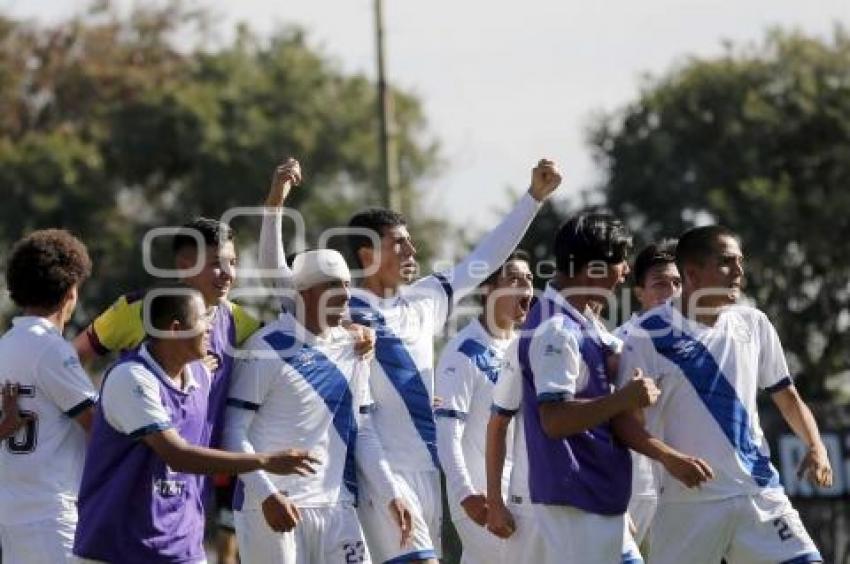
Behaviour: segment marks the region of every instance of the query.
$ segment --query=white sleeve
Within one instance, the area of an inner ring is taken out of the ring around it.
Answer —
[[[63,340],[50,345],[42,354],[38,362],[35,377],[38,386],[60,410],[70,417],[75,417],[94,404],[97,399],[97,394],[88,375],[83,370],[77,353],[71,345]]]
[[[282,369],[282,364],[275,367],[274,363],[267,362],[250,356],[246,358],[237,360],[232,373],[227,402],[227,406],[250,410],[257,411],[264,402],[271,388],[278,371]],[[265,352],[261,349],[258,354]]]
[[[267,364],[255,359],[250,358],[237,360],[233,370],[225,417],[225,424],[223,432],[223,444],[227,450],[252,454],[256,452],[248,437],[248,432],[257,412],[269,391],[274,375],[264,373],[263,367]],[[267,473],[261,470],[239,475],[247,489],[262,500],[275,493],[277,489]]]
[[[450,315],[452,307],[473,290],[502,265],[519,244],[527,229],[541,207],[541,203],[534,199],[530,194],[526,193],[500,223],[489,232],[470,253],[467,257],[449,271],[426,277],[413,284],[417,291],[427,290],[436,295],[434,316],[437,321],[435,325],[440,329]]]
[[[620,357],[619,366],[615,384],[616,388],[621,388],[627,384],[632,378],[636,369],[641,369],[645,376],[650,378],[657,379],[657,368],[650,355],[647,354],[647,347],[652,347],[650,338],[644,331],[631,331],[624,341],[623,351]]]
[[[778,335],[773,325],[763,313],[759,312],[756,330],[759,340],[759,353],[758,384],[760,388],[771,393],[779,391],[793,384],[786,361],[784,351]]]
[[[247,436],[248,431],[253,421],[256,411],[228,406],[225,415],[225,426],[223,432],[223,444],[225,449],[233,451],[254,454],[256,451]],[[240,475],[240,479],[245,483],[246,488],[261,500],[265,500],[270,495],[278,491],[266,471],[259,470]]]
[[[499,414],[510,417],[514,415],[521,409],[522,399],[522,376],[517,357],[518,339],[515,339],[507,351],[505,357],[505,362],[493,390],[492,399],[492,411]]]
[[[144,366],[135,362],[128,362],[117,366],[107,376],[102,389],[101,408],[107,422],[119,432],[134,438],[139,438],[151,433],[163,431],[173,426],[170,418],[162,403],[159,383],[156,376],[148,371]]]
[[[388,504],[392,499],[401,497],[378,435],[374,428],[371,417],[371,413],[375,407],[369,386],[369,361],[360,361],[355,365],[356,400],[355,407],[358,414],[358,425],[357,442],[355,448],[355,456],[359,471],[369,485],[370,490],[376,492],[379,499],[384,505]]]
[[[529,358],[538,402],[571,400],[577,391],[577,382],[581,367],[581,357],[578,340],[575,334],[564,326],[560,318],[554,317],[539,327],[529,346]]]
[[[272,275],[271,283],[273,288],[279,292],[281,308],[285,311],[295,312],[295,298],[293,273],[287,262],[283,241],[282,226],[282,208],[268,208],[264,209],[259,242],[259,265],[261,269],[271,271]]]
[[[440,463],[445,474],[447,486],[450,498],[460,500],[476,493],[463,457],[462,440],[469,408],[475,389],[476,373],[468,358],[454,350],[444,352],[439,362],[436,373],[436,395],[440,404],[434,411],[437,428],[437,444]]]

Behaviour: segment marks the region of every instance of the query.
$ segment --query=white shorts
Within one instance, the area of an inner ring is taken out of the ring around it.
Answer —
[[[461,564],[491,564],[500,560],[502,553],[504,541],[490,532],[484,527],[479,525],[469,518],[452,521],[454,525],[462,544]]]
[[[628,507],[628,512],[635,526],[636,530],[634,537],[635,542],[640,546],[646,542],[648,545],[650,528],[656,512],[658,502],[657,497],[633,497]]]
[[[399,472],[394,475],[401,494],[412,514],[412,530],[410,542],[405,547],[400,546],[400,531],[387,506],[371,497],[367,487],[362,486],[358,512],[375,563],[396,559],[403,560],[422,560],[432,558],[440,558],[441,552],[440,538],[442,521],[442,504],[439,474],[436,470],[426,472]]]
[[[787,497],[781,490],[771,490],[752,496],[739,496],[717,500],[682,502],[661,502],[653,524],[650,559],[653,564],[678,564],[685,561],[691,564],[715,564],[723,558],[730,564],[772,564],[791,561],[797,563],[822,562],[820,554]]]
[[[371,563],[370,557],[356,512],[353,507],[346,505],[328,507],[300,508],[301,520],[292,532],[282,533],[275,532],[268,525],[260,508],[233,512],[241,561],[248,564],[348,564]]]
[[[507,539],[503,541],[503,552],[500,561],[505,564],[546,562],[545,552],[546,548],[545,542],[536,523],[536,518],[531,504],[526,500],[521,503],[508,503],[507,507],[513,517],[516,528],[513,534]]]
[[[18,564],[53,564],[73,561],[72,551],[77,520],[77,511],[69,511],[58,517],[24,524],[6,525],[0,525],[0,544],[3,562]]]
[[[626,525],[624,515],[609,516],[596,514],[565,505],[552,505],[534,504],[534,508],[537,525],[547,547],[544,557],[541,562],[556,564],[567,562],[603,564],[617,564],[623,560],[624,534]]]

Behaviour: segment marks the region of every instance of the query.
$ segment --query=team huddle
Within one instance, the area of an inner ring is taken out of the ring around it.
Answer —
[[[62,229],[38,230],[16,243],[7,265],[7,287],[21,314],[0,341],[0,378],[3,382],[0,446],[0,546],[3,562],[205,563],[204,518],[213,503],[214,475],[233,475],[232,522],[243,563],[437,562],[441,558],[442,472],[452,521],[463,545],[462,563],[524,563],[797,564],[824,561],[782,489],[759,423],[756,396],[764,390],[808,450],[799,470],[819,486],[830,486],[833,475],[814,418],[793,385],[777,333],[763,312],[738,303],[743,285],[743,256],[737,236],[722,226],[699,227],[642,249],[630,267],[631,237],[623,223],[608,213],[580,213],[559,227],[550,250],[556,268],[544,291],[535,296],[530,257],[516,248],[541,206],[562,182],[556,163],[542,159],[533,170],[528,192],[456,267],[417,279],[416,249],[403,215],[378,207],[357,213],[348,223],[347,240],[355,265],[330,248],[286,256],[281,220],[287,195],[301,180],[300,164],[291,158],[276,168],[259,233],[259,265],[269,277],[281,314],[265,324],[228,298],[238,264],[230,226],[200,217],[178,230],[171,243],[177,280],[121,297],[70,344],[61,335],[93,266],[84,244]],[[631,274],[641,311],[610,333],[601,316],[616,307],[614,291]],[[435,360],[434,344],[463,298],[475,294],[481,311],[446,344]],[[96,391],[84,368],[98,355],[119,353]]]

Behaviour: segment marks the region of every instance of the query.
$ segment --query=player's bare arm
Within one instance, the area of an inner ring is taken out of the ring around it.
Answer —
[[[799,438],[806,444],[808,449],[798,469],[798,477],[807,477],[813,483],[821,487],[830,487],[833,482],[833,474],[826,449],[821,439],[817,424],[812,413],[800,396],[796,388],[792,385],[773,393],[771,397],[785,420],[791,427],[795,434]]]
[[[276,474],[294,474],[305,476],[315,473],[314,465],[320,462],[305,450],[289,449],[277,452],[252,454],[224,451],[197,446],[187,442],[172,428],[147,435],[143,440],[152,449],[175,471],[201,474],[232,473],[238,474],[260,470]]]
[[[72,344],[78,355],[81,363],[84,367],[90,365],[93,360],[99,356],[98,353],[92,344],[88,334],[90,330],[93,331],[93,327],[91,325],[82,331],[73,339]]]
[[[510,537],[516,531],[516,525],[513,517],[504,502],[502,492],[502,478],[507,447],[506,441],[507,433],[511,418],[497,413],[492,413],[488,422],[486,440],[485,457],[487,484],[487,503],[486,528],[496,536],[505,539]]]
[[[541,424],[545,433],[551,438],[564,438],[579,433],[603,423],[624,412],[642,408],[654,404],[660,393],[653,380],[637,374],[627,384],[610,395],[590,400],[573,399],[561,402],[547,402],[540,405]]]
[[[708,463],[703,459],[687,455],[679,452],[646,431],[638,409],[630,412],[619,413],[612,421],[612,426],[614,433],[619,440],[631,449],[658,461],[676,479],[690,488],[696,487],[709,480],[714,478],[714,472]]]

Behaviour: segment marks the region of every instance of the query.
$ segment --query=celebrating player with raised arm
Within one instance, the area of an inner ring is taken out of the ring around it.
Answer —
[[[261,471],[240,477],[235,504],[237,529],[242,561],[259,564],[290,563],[320,564],[371,562],[355,509],[359,486],[356,467],[379,495],[379,499],[396,518],[395,535],[397,545],[405,546],[410,529],[410,515],[396,490],[390,470],[371,425],[370,412],[374,406],[369,393],[369,363],[358,355],[349,332],[339,326],[349,298],[350,272],[342,256],[334,250],[319,250],[298,254],[293,265],[293,287],[298,293],[294,311],[282,313],[279,320],[268,324],[245,344],[247,358],[237,361],[230,395],[225,439],[230,449],[248,452],[296,447],[308,450],[323,462],[322,471],[313,476],[271,478]]]
[[[683,280],[682,298],[659,306],[644,314],[634,325],[626,341],[620,365],[620,380],[627,381],[637,369],[656,381],[663,392],[657,404],[644,410],[647,429],[656,430],[664,442],[648,434],[639,423],[642,413],[625,414],[617,420],[619,435],[630,447],[665,462],[666,471],[650,544],[650,560],[653,564],[714,563],[724,559],[731,564],[796,563],[822,562],[821,556],[783,491],[758,419],[757,396],[759,389],[767,392],[795,433],[810,447],[800,470],[819,486],[829,486],[832,481],[831,468],[813,416],[797,392],[790,377],[778,335],[765,314],[752,307],[737,304],[744,281],[743,258],[737,235],[722,226],[707,226],[689,230],[678,240],[676,261]],[[669,447],[696,454],[702,462],[697,468],[667,463]],[[698,488],[685,487],[671,478],[678,478],[691,487],[710,475],[715,477]]]
[[[516,335],[515,328],[524,321],[532,295],[532,277],[527,252],[515,251],[503,266],[482,283],[482,312],[445,345],[437,366],[435,384],[439,406],[435,411],[440,462],[446,477],[450,512],[463,546],[462,562],[487,564],[498,561],[504,546],[500,539],[485,529],[488,511],[485,465],[485,439],[493,392],[503,363],[505,350]]]
[[[282,474],[313,474],[312,463],[320,462],[301,450],[280,451],[271,454],[235,453],[205,448],[206,426],[212,376],[202,360],[207,353],[209,324],[205,303],[198,292],[186,286],[176,285],[156,289],[145,298],[145,325],[149,338],[139,349],[114,365],[105,376],[85,463],[79,497],[79,519],[73,553],[87,561],[137,564],[205,562],[203,542],[204,524],[201,474],[249,472],[260,469]]]
[[[0,381],[4,381],[2,415],[0,422],[0,540],[4,561],[26,564],[53,564],[69,561],[77,517],[76,502],[85,451],[85,432],[90,426],[96,393],[73,348],[61,335],[76,305],[79,287],[90,274],[91,263],[84,245],[67,231],[51,229],[32,233],[15,244],[10,255],[6,273],[7,285],[14,303],[23,310],[22,315],[13,319],[11,328],[0,340]]]
[[[432,409],[433,391],[433,336],[444,326],[454,304],[476,287],[503,263],[514,249],[543,202],[560,184],[561,174],[552,161],[543,160],[534,168],[529,192],[462,262],[447,272],[432,275],[413,282],[417,270],[416,251],[403,216],[389,210],[369,210],[356,214],[349,223],[349,246],[365,272],[361,287],[352,289],[351,316],[355,322],[372,327],[377,334],[371,377],[373,398],[376,405],[373,420],[382,445],[415,520],[410,547],[399,548],[393,518],[367,486],[359,512],[375,560],[432,561],[439,557],[441,509],[435,422]],[[281,246],[280,234],[273,231],[264,239]],[[280,251],[266,254],[267,259],[279,260],[284,254]],[[273,230],[273,222],[264,221],[263,230]],[[280,264],[263,264],[270,269]]]

